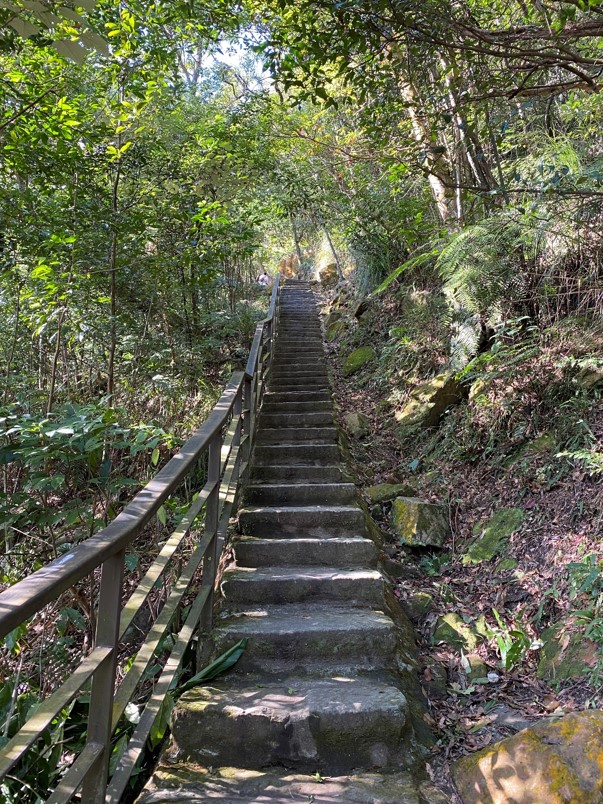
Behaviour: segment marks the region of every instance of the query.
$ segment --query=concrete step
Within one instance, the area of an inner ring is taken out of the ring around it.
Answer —
[[[382,574],[375,569],[356,568],[289,566],[263,568],[245,568],[227,569],[222,578],[221,591],[227,607],[239,607],[251,604],[285,604],[326,601],[339,601],[349,606],[374,607],[381,609],[384,604],[384,582]]]
[[[344,480],[344,474],[338,465],[311,466],[291,464],[279,466],[252,466],[251,473],[251,482],[270,484],[283,482],[294,483],[320,482],[335,483]]]
[[[356,486],[352,483],[324,483],[291,484],[270,484],[250,485],[246,488],[244,498],[247,505],[278,505],[282,506],[293,505],[320,505],[353,503],[356,498]]]
[[[308,426],[295,427],[259,428],[256,442],[258,445],[275,444],[287,444],[299,442],[312,442],[316,444],[320,444],[337,443],[338,433],[335,427],[324,426],[320,427]]]
[[[333,425],[334,417],[332,408],[328,410],[322,411],[283,413],[275,413],[262,410],[259,427],[277,428],[297,426],[302,427],[316,427]]]
[[[351,610],[347,607],[323,607],[312,605],[292,605],[288,606],[262,606],[240,612],[236,615],[222,620],[212,636],[212,656],[218,657],[241,639],[248,638],[247,648],[234,669],[238,673],[262,671],[263,662],[270,661],[272,670],[276,670],[275,665],[282,669],[318,659],[326,666],[332,663],[342,664],[351,663],[358,669],[395,669],[396,635],[393,621],[381,611],[358,609]]]
[[[322,390],[329,388],[329,380],[326,376],[324,377],[276,378],[270,382],[270,389],[275,392],[282,391]]]
[[[311,771],[344,772],[358,767],[383,768],[396,766],[401,758],[401,748],[407,724],[407,703],[404,695],[396,688],[385,683],[352,678],[348,679],[310,680],[302,678],[288,678],[286,683],[267,683],[262,687],[233,685],[226,682],[215,683],[210,687],[197,687],[181,696],[172,721],[172,753],[204,765],[234,765],[257,769],[276,764],[306,768]]]
[[[296,444],[286,444],[255,446],[253,463],[256,467],[263,466],[273,467],[292,464],[310,466],[318,466],[338,462],[341,458],[338,444],[312,444],[298,443]]]
[[[261,536],[267,538],[279,538],[286,534],[308,537],[324,537],[353,534],[362,535],[365,531],[364,515],[361,509],[355,506],[298,506],[294,507],[284,506],[270,506],[246,507],[239,511],[239,525],[241,533],[246,535]]]
[[[267,539],[245,536],[239,536],[232,542],[237,566],[255,567],[282,566],[294,564],[300,566],[354,566],[375,567],[377,562],[377,548],[372,540],[359,536],[351,536],[328,538],[305,538]]]
[[[319,356],[315,355],[311,356],[300,359],[293,360],[276,357],[272,364],[272,370],[285,369],[310,370],[314,368],[328,368],[326,358],[324,355]]]
[[[295,772],[288,768],[263,768],[254,772],[246,768],[185,765],[166,761],[157,767],[154,774],[137,800],[137,804],[199,804],[216,801],[222,804],[309,804],[420,804],[428,800],[419,796],[418,786],[410,772],[400,771],[387,773],[371,771],[349,775],[321,777],[314,773]]]
[[[327,401],[332,404],[333,400],[330,390],[326,389],[313,389],[309,391],[302,391],[298,390],[292,391],[276,391],[268,390],[264,397],[264,404],[288,402],[314,402],[318,401],[322,402]]]
[[[271,415],[275,414],[282,415],[298,414],[321,413],[329,413],[333,416],[333,405],[330,400],[312,402],[296,401],[275,402],[267,401],[270,398],[265,396],[262,408],[262,414]]]

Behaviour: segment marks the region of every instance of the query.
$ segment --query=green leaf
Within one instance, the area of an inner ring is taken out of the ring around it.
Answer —
[[[237,663],[247,646],[248,641],[245,637],[238,642],[213,662],[194,676],[188,681],[176,688],[175,693],[175,698],[181,695],[186,691],[215,678],[229,669]]]

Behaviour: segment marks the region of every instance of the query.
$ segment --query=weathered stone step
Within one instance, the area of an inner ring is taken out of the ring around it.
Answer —
[[[341,504],[352,503],[356,497],[356,487],[351,483],[329,483],[317,483],[295,484],[272,484],[252,485],[248,486],[245,492],[245,500],[248,505],[278,505],[282,506],[291,505],[327,505],[332,503]]]
[[[301,368],[293,369],[289,368],[277,369],[273,369],[270,383],[270,387],[274,386],[275,382],[279,384],[291,380],[319,380],[322,382],[328,382],[328,375],[326,367],[318,366],[308,366],[308,368]]]
[[[268,428],[264,427],[258,430],[257,441],[257,445],[276,444],[287,444],[302,441],[312,442],[316,444],[336,443],[338,435],[336,428],[327,426],[318,427],[310,426],[302,426],[298,427],[288,427]]]
[[[136,804],[202,804],[208,801],[218,801],[222,804],[305,804],[315,804],[424,804],[428,800],[420,796],[412,774],[403,771],[355,773],[351,775],[321,777],[314,773],[303,774],[287,768],[264,768],[254,771],[244,768],[191,765],[170,762],[158,767]]]
[[[392,685],[355,678],[322,680],[290,678],[284,684],[268,683],[262,687],[240,687],[240,679],[233,677],[234,685],[223,682],[207,687],[198,687],[181,696],[172,721],[172,755],[209,765],[237,765],[256,769],[276,764],[292,765],[312,771],[344,772],[360,766],[371,768],[394,766],[401,760],[401,747],[407,723],[407,703],[404,695]]]
[[[260,427],[274,428],[291,427],[296,425],[302,427],[314,427],[326,425],[332,425],[334,420],[334,415],[332,409],[323,411],[283,413],[275,413],[262,410],[260,423]]]
[[[341,468],[337,465],[310,466],[306,465],[289,464],[278,466],[253,466],[251,472],[251,481],[261,483],[277,483],[286,482],[295,483],[318,482],[340,482],[344,476]]]
[[[322,355],[313,355],[305,356],[301,359],[292,360],[287,358],[283,358],[279,357],[275,359],[272,365],[272,372],[283,369],[289,369],[308,370],[316,367],[327,368],[326,356]]]
[[[307,391],[298,390],[292,391],[267,391],[264,397],[264,404],[287,402],[327,401],[332,403],[332,396],[330,390],[326,389],[314,389]]]
[[[384,582],[381,573],[373,569],[328,567],[285,566],[265,568],[245,568],[229,569],[224,573],[221,585],[222,594],[227,606],[243,606],[259,603],[263,604],[276,603],[285,604],[324,601],[341,601],[350,606],[369,606],[381,609],[384,604]]]
[[[329,464],[340,460],[339,447],[335,444],[314,444],[296,443],[298,444],[256,445],[254,452],[254,466],[277,466],[295,464],[308,466]]]
[[[271,398],[266,396],[263,403],[262,410],[262,414],[270,415],[275,414],[293,414],[322,413],[327,412],[333,414],[333,405],[331,400],[317,401],[288,401],[278,402],[266,401]]]
[[[377,551],[373,540],[359,536],[353,536],[326,538],[306,538],[266,539],[248,536],[240,536],[232,543],[237,565],[249,567],[260,567],[293,565],[304,566],[356,566],[375,567],[377,562]]]
[[[364,514],[360,508],[353,506],[312,506],[280,507],[274,506],[248,507],[241,510],[239,514],[239,526],[242,533],[269,538],[280,537],[286,534],[317,537],[356,534],[364,534],[365,530]]]
[[[236,673],[261,671],[263,661],[277,662],[282,668],[314,659],[320,659],[326,666],[333,661],[343,664],[353,659],[355,667],[367,670],[378,666],[382,669],[394,669],[396,646],[396,635],[393,621],[381,611],[357,609],[351,610],[347,607],[324,607],[312,605],[291,605],[287,606],[264,606],[242,611],[235,616],[223,620],[212,636],[214,655],[219,656],[241,639],[248,638],[247,648],[234,669]]]
[[[276,378],[272,380],[270,384],[271,390],[276,392],[281,391],[317,390],[329,388],[329,382],[328,377],[319,377],[283,378]]]

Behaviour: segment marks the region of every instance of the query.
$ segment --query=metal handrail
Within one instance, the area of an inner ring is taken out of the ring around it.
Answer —
[[[101,571],[94,647],[65,682],[43,702],[16,735],[0,751],[0,782],[43,734],[57,714],[79,694],[86,683],[92,681],[86,744],[49,799],[49,804],[68,802],[79,789],[86,804],[118,801],[140,756],[167,694],[179,674],[182,660],[196,630],[206,634],[213,626],[213,597],[220,555],[239,486],[246,476],[255,433],[255,421],[260,407],[273,352],[272,345],[277,326],[280,277],[276,275],[267,317],[257,325],[245,371],[235,372],[209,416],[180,450],[106,527],[93,536],[0,594],[0,638],[4,637],[99,567]],[[124,606],[122,600],[125,552],[168,498],[176,491],[207,454],[207,480]],[[203,511],[204,519],[203,532],[119,686],[115,689],[119,641],[170,564],[184,557],[179,549]],[[152,694],[107,788],[111,736],[164,636],[177,631],[177,637]],[[175,627],[183,600],[202,566],[201,582],[185,622],[178,632]]]

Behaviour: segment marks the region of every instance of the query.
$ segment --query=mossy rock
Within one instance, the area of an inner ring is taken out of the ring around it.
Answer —
[[[406,484],[401,484],[383,483],[365,488],[365,493],[369,498],[372,503],[378,503],[388,501],[398,496],[405,497],[414,497],[416,490],[412,487]]]
[[[346,326],[344,321],[340,320],[330,325],[326,330],[326,338],[327,342],[331,343],[336,340],[342,335],[346,332]]]
[[[540,659],[537,669],[537,677],[546,680],[564,680],[584,678],[584,671],[596,664],[599,652],[597,644],[590,640],[586,639],[581,631],[568,631],[569,623],[561,621],[541,632],[540,638],[543,643],[540,653]]]
[[[553,722],[542,721],[500,742],[462,758],[453,767],[453,777],[463,800],[469,804],[506,804],[513,802],[532,804],[597,804],[603,800],[603,712],[594,710],[570,714]]]
[[[344,419],[346,428],[353,438],[360,439],[369,434],[370,430],[370,420],[365,414],[358,412],[345,414]]]
[[[430,381],[417,386],[412,392],[408,401],[400,412],[396,416],[398,423],[397,434],[400,439],[405,439],[411,433],[418,429],[436,427],[447,408],[461,401],[463,394],[463,388],[452,373],[443,373],[433,377]]]
[[[341,321],[343,314],[339,311],[334,310],[334,311],[329,312],[325,319],[325,328],[327,329],[333,325]]]
[[[444,642],[467,653],[472,651],[477,647],[480,637],[474,624],[466,624],[458,614],[452,612],[438,618],[432,639],[433,644]]]
[[[473,682],[486,678],[490,668],[478,654],[470,653],[465,657],[469,665],[468,669],[466,671],[466,675],[469,682]]]
[[[369,362],[373,360],[376,356],[375,350],[369,346],[365,346],[354,350],[347,357],[344,362],[343,369],[344,376],[350,376],[358,371]]]
[[[441,548],[450,535],[449,510],[447,505],[426,502],[415,497],[396,497],[393,502],[391,513],[391,525],[398,538],[402,543],[412,546],[429,546]]]
[[[416,623],[421,621],[425,616],[433,610],[435,605],[431,594],[424,592],[415,592],[403,601],[402,605],[410,620]]]
[[[319,272],[319,279],[321,284],[326,287],[334,286],[338,283],[339,275],[336,263],[332,262],[321,268]]]
[[[517,531],[523,522],[524,512],[521,508],[510,508],[497,511],[485,526],[479,523],[473,528],[473,533],[477,537],[468,549],[462,560],[464,564],[477,564],[491,559],[505,550],[510,536]]]

